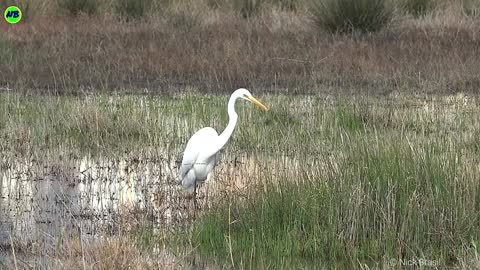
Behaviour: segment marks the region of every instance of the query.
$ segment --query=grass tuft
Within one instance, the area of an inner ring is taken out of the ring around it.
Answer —
[[[437,4],[435,0],[403,0],[400,5],[401,5],[402,10],[403,10],[409,14],[416,16],[422,16],[426,15],[429,11],[433,10]]]
[[[272,0],[273,4],[279,7],[283,10],[290,11],[297,11],[301,3],[298,3],[301,1],[295,0]]]
[[[137,19],[143,18],[152,5],[152,0],[114,0],[116,1],[114,10],[116,14],[120,16],[126,20]]]
[[[64,10],[70,15],[74,16],[82,14],[86,14],[90,15],[95,14],[97,13],[98,9],[99,2],[94,0],[58,0],[58,6],[63,10]]]
[[[223,6],[225,2],[222,0],[207,0],[206,2],[208,6],[212,9],[217,9]]]
[[[262,7],[264,4],[265,0],[234,0],[232,1],[234,10],[240,14],[243,18],[247,19],[252,17],[256,15],[261,11]]]
[[[387,6],[385,0],[315,0],[313,3],[313,22],[317,27],[333,33],[372,32],[378,31],[383,27],[391,20],[392,12]]]
[[[480,1],[478,0],[463,0],[462,2],[463,12],[468,16],[477,18],[480,17]]]

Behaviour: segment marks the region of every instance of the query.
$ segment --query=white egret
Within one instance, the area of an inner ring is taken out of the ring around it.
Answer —
[[[237,122],[238,116],[235,110],[235,106],[236,100],[240,98],[251,102],[264,110],[269,109],[259,101],[253,97],[247,89],[241,88],[233,92],[228,103],[228,109],[229,123],[220,135],[212,127],[206,127],[199,130],[190,138],[185,149],[180,170],[180,177],[179,181],[185,189],[192,193],[193,191],[194,206],[196,211],[196,198],[197,186],[205,181],[210,175],[216,164],[218,157],[218,153],[224,146],[232,135]]]

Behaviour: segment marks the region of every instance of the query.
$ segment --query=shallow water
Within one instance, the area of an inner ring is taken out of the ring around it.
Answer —
[[[47,242],[55,240],[59,236],[67,236],[80,232],[84,235],[112,234],[126,223],[120,220],[126,217],[130,219],[140,217],[135,213],[141,213],[141,219],[151,219],[150,223],[158,226],[170,224],[176,218],[180,218],[183,213],[171,208],[178,205],[172,201],[177,200],[179,187],[175,184],[176,165],[174,160],[114,160],[100,159],[96,160],[85,157],[80,160],[63,162],[58,164],[32,160],[9,161],[1,173],[0,192],[0,244],[5,245],[10,242],[10,237],[23,243],[35,242],[42,240]]]
[[[4,161],[0,175],[0,245],[9,246],[11,236],[18,243],[54,243],[61,237],[74,236],[80,233],[84,237],[106,235],[114,235],[120,230],[124,230],[139,224],[151,226],[156,230],[169,230],[182,225],[187,225],[192,216],[192,202],[187,197],[185,192],[176,181],[178,173],[178,161],[174,158],[147,158],[113,159],[84,157],[76,160],[51,161],[29,160],[14,160]],[[254,182],[263,181],[268,178],[275,177],[276,173],[285,174],[284,168],[290,168],[288,172],[292,179],[297,179],[299,171],[298,159],[286,156],[276,158],[258,155],[252,156],[237,153],[233,155],[223,155],[214,170],[213,178],[206,181],[199,189],[198,200],[201,211],[209,208],[215,200],[229,192],[244,192],[253,186]]]

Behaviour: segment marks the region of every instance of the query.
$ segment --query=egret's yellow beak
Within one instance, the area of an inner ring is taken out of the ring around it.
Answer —
[[[268,108],[263,104],[252,96],[248,96],[248,99],[253,103],[259,107],[263,110],[268,111]]]

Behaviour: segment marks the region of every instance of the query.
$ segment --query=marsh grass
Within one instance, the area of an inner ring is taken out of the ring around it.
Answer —
[[[420,110],[417,121],[421,131],[398,118],[399,109],[395,120],[380,121],[374,114],[384,110],[375,103],[367,107],[363,101],[352,103],[338,104],[337,108],[331,111],[312,141],[298,139],[297,144],[307,143],[311,149],[288,152],[300,159],[300,167],[284,167],[272,177],[267,174],[245,194],[232,194],[209,211],[204,218],[197,223],[192,234],[192,245],[197,246],[201,254],[218,258],[233,266],[247,268],[252,265],[279,268],[295,265],[367,265],[381,267],[391,259],[401,260],[424,258],[440,266],[453,266],[464,260],[463,255],[465,248],[475,246],[480,238],[477,228],[480,224],[478,215],[480,186],[475,180],[479,174],[478,168],[469,167],[479,161],[471,150],[464,148],[464,140],[453,135],[454,130],[462,130],[466,134],[479,123],[471,123],[473,114],[454,116],[460,122],[469,122],[472,126],[458,125],[445,126],[437,116]],[[334,148],[319,149],[317,139]],[[396,127],[383,124],[395,121]],[[328,125],[335,131],[328,135]],[[312,132],[315,128],[310,126],[307,132]],[[269,165],[266,161],[263,167],[267,170]],[[279,144],[275,148],[283,148],[284,144]],[[289,135],[284,134],[284,140],[288,140]],[[417,110],[409,108],[410,113]],[[436,132],[424,132],[431,129]]]
[[[137,257],[135,249],[149,253],[159,244],[174,252],[177,258],[185,258],[189,254],[195,254],[205,261],[213,261],[218,265],[238,268],[261,267],[286,268],[317,265],[371,266],[380,268],[391,259],[424,258],[444,266],[477,264],[480,218],[480,192],[478,158],[480,121],[475,116],[478,112],[477,99],[461,95],[425,99],[399,96],[390,98],[340,97],[296,97],[266,95],[259,98],[271,107],[268,113],[263,112],[246,103],[237,103],[240,120],[234,135],[225,149],[224,160],[232,160],[245,155],[239,164],[221,164],[213,180],[219,184],[197,222],[177,226],[178,230],[155,234],[148,222],[129,232],[133,238],[127,246],[114,242],[106,243]],[[169,158],[179,157],[189,136],[203,126],[214,126],[220,133],[228,120],[225,107],[228,96],[195,95],[179,96],[114,96],[92,95],[75,97],[32,96],[4,93],[0,97],[0,149],[5,158],[40,158],[60,153],[66,159],[85,154],[116,158],[125,154],[142,155],[142,149],[168,148]],[[90,252],[93,261],[104,253]],[[233,181],[241,188],[224,185]]]

